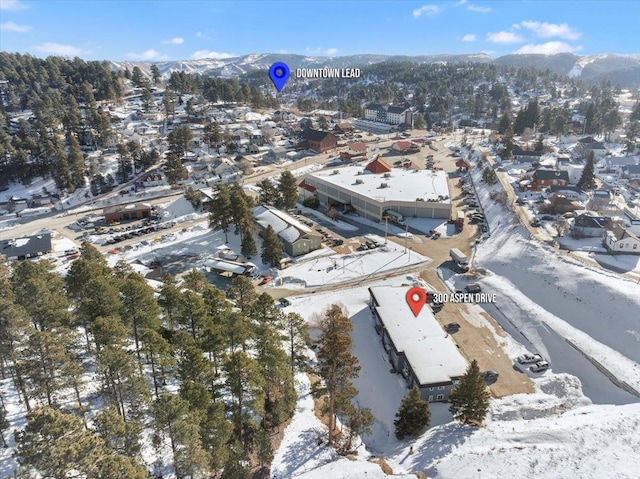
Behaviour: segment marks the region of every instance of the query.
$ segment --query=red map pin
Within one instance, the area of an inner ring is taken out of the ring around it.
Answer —
[[[425,290],[419,287],[412,287],[407,291],[406,296],[406,300],[409,307],[413,313],[416,318],[424,306],[426,302],[427,298],[427,294]]]

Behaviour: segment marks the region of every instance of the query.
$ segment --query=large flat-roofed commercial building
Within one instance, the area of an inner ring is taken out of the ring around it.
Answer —
[[[315,189],[315,193],[322,204],[348,205],[360,215],[375,221],[382,221],[385,211],[390,210],[398,212],[406,217],[433,218],[447,219],[451,217],[451,202],[446,171],[392,168],[381,159],[376,159],[363,168],[362,166],[349,166],[332,170],[310,173],[305,176],[305,184]]]
[[[431,402],[447,400],[457,380],[466,373],[467,363],[450,337],[439,324],[427,304],[422,309],[416,318],[409,308],[405,298],[408,287],[379,286],[369,288],[370,295],[369,306],[373,314],[376,332],[381,336],[384,348],[394,369],[406,379],[409,388],[416,386],[420,389],[422,398]]]

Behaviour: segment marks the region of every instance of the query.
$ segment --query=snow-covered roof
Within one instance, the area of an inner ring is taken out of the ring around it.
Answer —
[[[246,271],[246,267],[242,265],[233,263],[228,261],[218,260],[208,260],[204,263],[206,267],[217,271],[222,271],[229,272],[240,275]]]
[[[444,331],[437,321],[428,305],[424,306],[416,318],[411,311],[405,299],[408,287],[379,286],[369,288],[379,305],[376,310],[397,350],[404,353],[414,372],[420,384],[430,384],[448,382],[452,379],[464,375],[467,367],[466,361],[460,353],[457,347]]]
[[[300,236],[300,232],[294,227],[290,226],[277,234],[284,240],[290,243],[292,243],[296,241]]]
[[[438,201],[442,203],[450,203],[450,199],[442,200],[449,197],[449,192],[446,172],[442,171],[404,169],[398,168],[392,168],[388,175],[363,173],[363,168],[358,166],[348,166],[337,169],[335,173],[325,171],[310,173],[308,176],[325,183],[335,185],[345,190],[371,198],[383,198],[387,201],[416,201],[419,197],[424,201]],[[388,186],[381,188],[383,182]]]
[[[259,206],[253,209],[253,215],[256,221],[261,227],[266,228],[270,225],[279,237],[288,242],[294,242],[303,234],[310,234],[314,232],[311,229],[286,213],[275,208],[262,206]]]

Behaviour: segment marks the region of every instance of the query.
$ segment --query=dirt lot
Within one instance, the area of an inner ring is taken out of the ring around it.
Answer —
[[[469,361],[476,358],[482,370],[495,370],[500,374],[499,379],[489,387],[494,397],[500,397],[520,393],[530,393],[534,391],[533,384],[527,376],[514,370],[512,361],[504,352],[489,329],[477,327],[468,322],[463,315],[471,314],[466,305],[449,303],[435,316],[444,325],[451,322],[458,322],[462,327],[453,337],[462,354]],[[450,237],[442,237],[436,240],[426,239],[421,242],[410,243],[411,249],[434,259],[421,274],[422,278],[439,291],[448,291],[437,275],[437,267],[445,263],[451,263],[449,252],[451,248],[458,248],[469,255],[471,250],[470,245],[478,236],[478,226],[466,224],[462,232]],[[412,160],[418,162],[428,154],[434,154],[435,165],[450,173],[456,171],[455,162],[457,158],[450,156],[450,150],[443,145],[448,141],[436,142],[438,152],[427,149],[413,156]],[[461,190],[457,185],[457,178],[449,177],[449,185],[455,208],[462,208]],[[487,313],[482,313],[499,334],[506,335],[499,325]],[[401,244],[402,238],[390,238]]]

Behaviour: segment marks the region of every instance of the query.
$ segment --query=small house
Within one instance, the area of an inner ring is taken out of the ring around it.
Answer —
[[[640,255],[640,238],[626,228],[616,224],[611,231],[605,231],[603,238],[603,243],[607,250],[613,254],[633,254]]]

